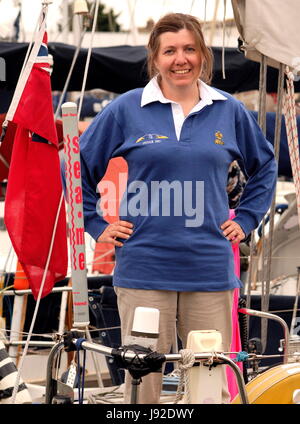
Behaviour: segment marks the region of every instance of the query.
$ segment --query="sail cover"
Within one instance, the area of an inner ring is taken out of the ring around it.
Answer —
[[[278,68],[280,62],[289,66],[291,70],[300,71],[300,33],[299,29],[300,11],[300,0],[232,0],[235,21],[243,43],[242,49],[245,50],[245,56],[252,60],[259,61],[262,54],[266,56],[268,65]]]

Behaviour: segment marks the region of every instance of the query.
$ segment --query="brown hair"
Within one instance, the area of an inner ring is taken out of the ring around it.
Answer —
[[[148,44],[148,55],[147,60],[148,74],[150,78],[154,77],[157,73],[154,63],[156,56],[157,56],[160,44],[159,36],[166,32],[177,32],[183,29],[186,29],[192,32],[195,37],[197,46],[198,46],[202,54],[203,58],[202,71],[200,76],[203,81],[207,83],[211,82],[212,77],[213,59],[213,55],[211,50],[205,43],[200,21],[195,17],[191,15],[179,13],[171,13],[164,16],[156,23],[151,32]]]

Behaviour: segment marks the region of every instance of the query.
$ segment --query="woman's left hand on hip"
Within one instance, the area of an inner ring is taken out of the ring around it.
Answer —
[[[223,234],[227,239],[233,243],[237,243],[244,239],[245,238],[245,234],[239,224],[232,220],[227,220],[222,224],[220,228],[223,230]]]

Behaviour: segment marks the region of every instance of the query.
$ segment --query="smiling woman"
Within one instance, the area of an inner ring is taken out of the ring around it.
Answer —
[[[210,82],[212,71],[212,53],[205,43],[200,23],[195,17],[189,15],[179,14],[172,14],[161,18],[155,30],[151,33],[148,45],[148,71],[151,77],[158,76],[157,80],[165,97],[180,104],[185,117],[200,100],[199,94],[198,81],[200,77],[205,82]]]
[[[213,57],[211,50],[205,43],[200,23],[197,18],[190,15],[178,14],[172,14],[173,19],[169,19],[171,15],[167,15],[160,19],[159,23],[151,33],[148,44],[148,73],[151,78],[157,75],[158,71],[156,62],[163,49],[161,48],[165,48],[164,54],[173,56],[177,46],[172,45],[172,42],[181,41],[181,37],[178,37],[179,34],[185,37],[185,43],[181,43],[185,49],[185,53],[188,55],[196,55],[198,60],[200,60],[200,66],[198,78],[207,83],[210,83],[212,75]],[[168,47],[168,42],[171,43]],[[176,40],[173,39],[174,36]]]
[[[199,100],[199,91],[197,82],[201,73],[202,61],[202,55],[196,45],[196,41],[194,36],[188,29],[183,29],[175,33],[171,32],[164,33],[160,37],[160,46],[154,64],[160,76],[159,80],[160,86],[165,97],[178,102],[186,100],[191,104],[191,109]],[[188,106],[185,115],[189,113]]]
[[[112,243],[116,248],[116,263],[113,278],[121,324],[122,341],[126,344],[126,338],[131,332],[136,307],[157,308],[160,312],[159,335],[157,343],[157,352],[170,353],[175,325],[184,348],[190,331],[216,329],[221,333],[224,353],[230,351],[232,328],[232,306],[234,289],[241,287],[241,282],[235,272],[232,245],[239,242],[258,225],[270,205],[277,175],[277,171],[272,148],[260,130],[255,120],[235,98],[208,85],[211,77],[212,59],[210,50],[204,43],[201,25],[195,17],[173,12],[161,18],[152,29],[148,46],[148,68],[151,79],[146,86],[124,93],[114,100],[97,116],[80,138],[83,197],[86,230],[99,242]],[[97,185],[104,176],[109,160],[114,157],[123,157],[128,165],[128,183],[120,208],[120,219],[109,225],[103,213],[97,209],[98,200]],[[234,218],[230,218],[226,188],[229,166],[236,159],[248,179]],[[139,403],[159,403],[161,389],[162,373],[153,373],[144,377],[139,389]],[[217,402],[228,403],[230,398],[224,369],[221,383],[218,387]],[[124,403],[129,403],[131,386],[130,375],[126,375]]]

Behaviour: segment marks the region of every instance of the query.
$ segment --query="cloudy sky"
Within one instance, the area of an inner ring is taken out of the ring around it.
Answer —
[[[164,14],[168,12],[175,12],[190,13],[195,15],[202,19],[205,17],[205,3],[206,5],[206,15],[207,19],[212,19],[214,11],[214,6],[217,0],[135,0],[103,0],[102,2],[115,10],[117,12],[121,12],[119,19],[124,28],[128,28],[130,21],[129,3],[134,11],[135,22],[140,26],[144,26],[149,18],[150,17],[154,19],[155,21]],[[222,20],[224,11],[224,0],[219,0],[218,14],[218,18]],[[231,1],[226,0],[226,14],[228,18],[233,16],[231,5]]]
[[[204,20],[205,15],[205,3],[206,5],[206,16],[207,20],[212,19],[216,0],[121,0],[101,0],[101,3],[105,4],[107,8],[113,8],[116,13],[120,13],[118,21],[124,30],[130,28],[131,16],[133,12],[134,21],[138,27],[143,27],[149,18],[153,18],[156,21],[159,17],[168,12],[176,12],[191,13]],[[17,0],[0,0],[0,36],[4,37],[6,32],[12,31],[13,23],[17,14],[18,10],[14,5],[20,2]],[[40,11],[42,0],[22,0],[23,27],[25,31],[33,32]],[[49,5],[48,20],[48,29],[52,30],[57,27],[57,23],[61,18],[61,13],[60,6],[62,2],[67,0],[52,0],[52,4]],[[226,17],[231,19],[232,15],[231,0],[226,0]],[[222,21],[224,10],[224,0],[219,0],[218,17]]]

